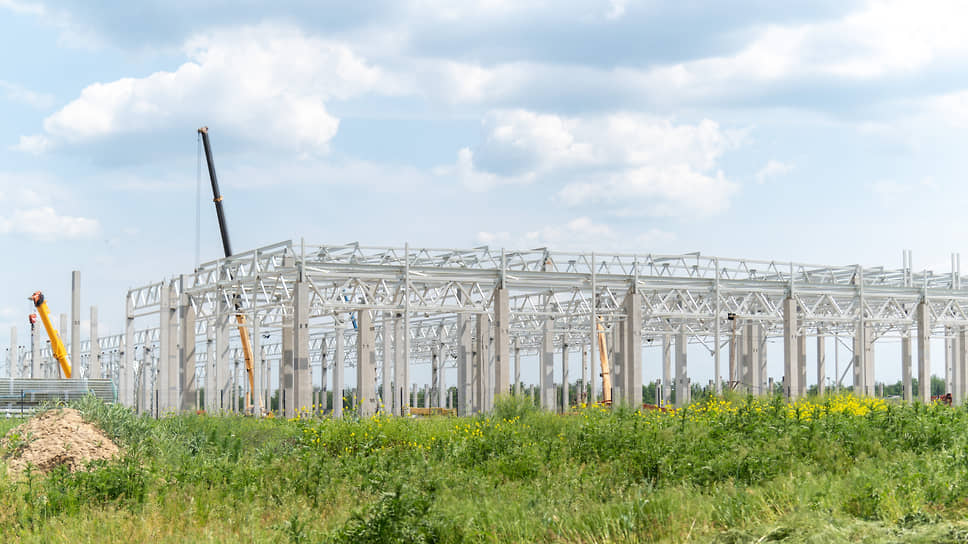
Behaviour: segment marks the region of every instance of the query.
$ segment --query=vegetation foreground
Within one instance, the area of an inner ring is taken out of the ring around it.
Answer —
[[[543,413],[506,398],[491,417],[416,419],[377,417],[364,420],[282,420],[185,415],[153,420],[88,398],[74,406],[100,426],[125,450],[119,462],[96,461],[86,473],[57,469],[46,477],[30,471],[22,481],[0,475],[0,541],[53,542],[558,542],[968,542],[968,434],[968,409],[941,406],[891,405],[879,400],[844,396],[787,404],[778,399],[714,399],[671,413],[590,407],[564,417]],[[18,422],[10,419],[0,424],[4,433]],[[15,455],[9,440],[5,456]]]

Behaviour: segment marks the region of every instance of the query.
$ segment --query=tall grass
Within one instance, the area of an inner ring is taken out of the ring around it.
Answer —
[[[965,541],[968,498],[968,409],[939,406],[898,406],[844,396],[787,404],[778,399],[712,398],[686,409],[667,413],[589,407],[567,416],[550,415],[512,398],[500,400],[491,416],[415,420],[403,418],[262,420],[248,418],[186,415],[153,420],[87,398],[77,407],[124,447],[125,457],[118,463],[99,463],[86,473],[32,474],[22,482],[0,477],[0,541],[71,541],[446,542],[742,542]]]

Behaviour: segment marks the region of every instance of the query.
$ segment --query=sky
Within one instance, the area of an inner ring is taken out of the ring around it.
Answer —
[[[98,305],[102,333],[121,331],[125,290],[193,269],[199,229],[203,262],[220,256],[218,228],[202,176],[202,224],[195,221],[199,175],[197,127],[208,125],[235,251],[302,237],[309,243],[520,248],[704,254],[829,264],[901,267],[901,249],[913,249],[914,267],[948,271],[951,255],[967,245],[964,135],[968,125],[968,41],[962,39],[968,4],[956,1],[642,1],[416,0],[249,2],[0,0],[0,242],[7,256],[0,274],[0,331],[18,325],[23,343],[30,293],[44,289],[54,312],[69,312],[70,270],[82,271],[82,306]]]

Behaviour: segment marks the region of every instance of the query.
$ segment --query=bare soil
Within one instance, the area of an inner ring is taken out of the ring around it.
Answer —
[[[62,408],[45,412],[10,430],[0,443],[5,451],[8,473],[13,476],[18,476],[24,473],[29,465],[36,471],[47,473],[61,465],[67,465],[70,471],[82,470],[88,461],[115,458],[121,451],[98,427],[84,420],[78,411],[70,408]]]

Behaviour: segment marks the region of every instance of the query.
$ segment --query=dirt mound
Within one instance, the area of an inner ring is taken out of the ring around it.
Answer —
[[[102,459],[111,459],[119,454],[119,448],[96,426],[83,420],[79,412],[69,407],[45,412],[10,430],[1,442],[7,456],[8,472],[12,475],[21,475],[30,463],[34,470],[46,473],[61,465],[67,465],[71,471],[81,470],[88,461]]]

